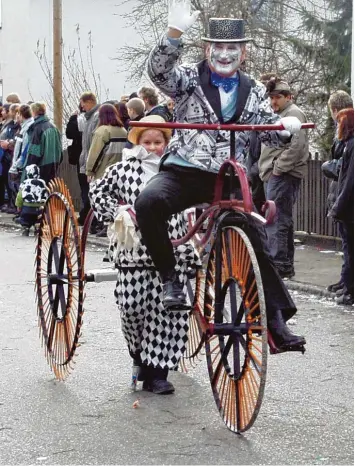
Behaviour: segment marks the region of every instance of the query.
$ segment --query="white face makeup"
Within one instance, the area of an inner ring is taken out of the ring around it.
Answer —
[[[238,43],[212,43],[209,48],[208,53],[208,60],[211,70],[222,76],[231,76],[236,72],[240,65],[242,60],[243,54],[244,49],[242,44]]]

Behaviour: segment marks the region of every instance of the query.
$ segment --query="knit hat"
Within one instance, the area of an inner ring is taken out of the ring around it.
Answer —
[[[129,132],[128,139],[131,143],[135,145],[139,144],[139,140],[143,132],[147,130],[156,129],[153,127],[133,127]],[[141,119],[140,123],[148,122],[153,123],[167,123],[161,116],[157,115],[150,115],[152,116],[147,116]],[[162,132],[165,136],[167,140],[170,140],[172,133],[172,129],[168,128],[155,128]]]

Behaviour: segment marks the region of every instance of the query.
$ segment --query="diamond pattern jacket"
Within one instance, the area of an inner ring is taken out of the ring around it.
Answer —
[[[175,47],[165,35],[151,52],[148,63],[148,74],[154,84],[165,94],[175,100],[174,121],[185,123],[196,123],[209,124],[228,123],[251,124],[275,124],[281,118],[272,111],[266,93],[266,88],[259,82],[252,79],[246,74],[240,71],[239,75],[240,79],[237,94],[236,112],[232,119],[227,122],[223,121],[219,89],[211,84],[209,67],[206,60],[194,65],[178,64],[183,50],[182,43]],[[205,171],[217,172],[225,159],[229,157],[230,137],[229,131],[213,130],[176,130],[168,148],[166,157],[172,154]],[[236,152],[238,161],[243,162],[248,152],[250,132],[238,132],[236,140]],[[267,145],[281,148],[284,144],[276,131],[259,132],[260,141]]]
[[[90,184],[90,191],[89,195],[93,209],[106,222],[114,222],[119,206],[123,204],[131,206],[132,210],[136,199],[152,176],[154,171],[158,172],[159,158],[153,154],[148,154],[139,145],[133,149],[123,151],[131,154],[127,159],[108,168],[102,178]],[[140,232],[136,225],[136,232],[140,240],[139,248],[118,250],[117,261],[118,267],[125,267],[142,268],[146,267],[155,268],[153,263],[142,240]],[[177,261],[178,270],[185,269],[189,266],[200,263],[199,258],[192,243],[186,243],[174,249]],[[170,240],[176,240],[182,238],[187,232],[187,224],[183,213],[172,216],[168,224]]]

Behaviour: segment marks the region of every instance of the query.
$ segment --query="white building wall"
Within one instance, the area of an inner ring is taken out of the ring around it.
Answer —
[[[18,92],[24,102],[30,100],[41,100],[50,92],[50,88],[41,70],[35,53],[38,41],[46,41],[49,59],[51,59],[52,47],[52,0],[0,0],[2,4],[2,27],[0,31],[0,78],[3,82],[3,97],[12,92]],[[119,48],[128,43],[135,43],[135,35],[133,30],[124,28],[124,21],[118,14],[122,12],[122,7],[117,8],[117,0],[63,0],[63,40],[66,47],[75,48],[77,44],[76,27],[79,23],[82,49],[85,54],[88,43],[88,34],[91,30],[93,45],[93,60],[95,68],[100,74],[104,87],[109,89],[109,97],[118,99],[124,93],[130,93],[134,91],[135,87],[126,82],[125,72],[118,72],[118,62],[112,59],[117,55]]]

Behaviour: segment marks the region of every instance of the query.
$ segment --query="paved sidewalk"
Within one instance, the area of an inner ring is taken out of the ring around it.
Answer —
[[[334,248],[329,250],[329,244],[321,238],[317,239],[312,237],[312,245],[307,245],[307,240],[296,240],[295,263],[296,276],[291,280],[286,280],[286,284],[289,289],[314,294],[325,297],[333,298],[335,295],[327,291],[327,286],[338,281],[340,277],[340,273],[342,262],[342,254]],[[0,228],[8,228],[20,230],[19,226],[13,222],[13,215],[0,213]],[[100,247],[109,245],[108,239],[104,238],[98,238],[93,235],[89,235],[88,243]]]

